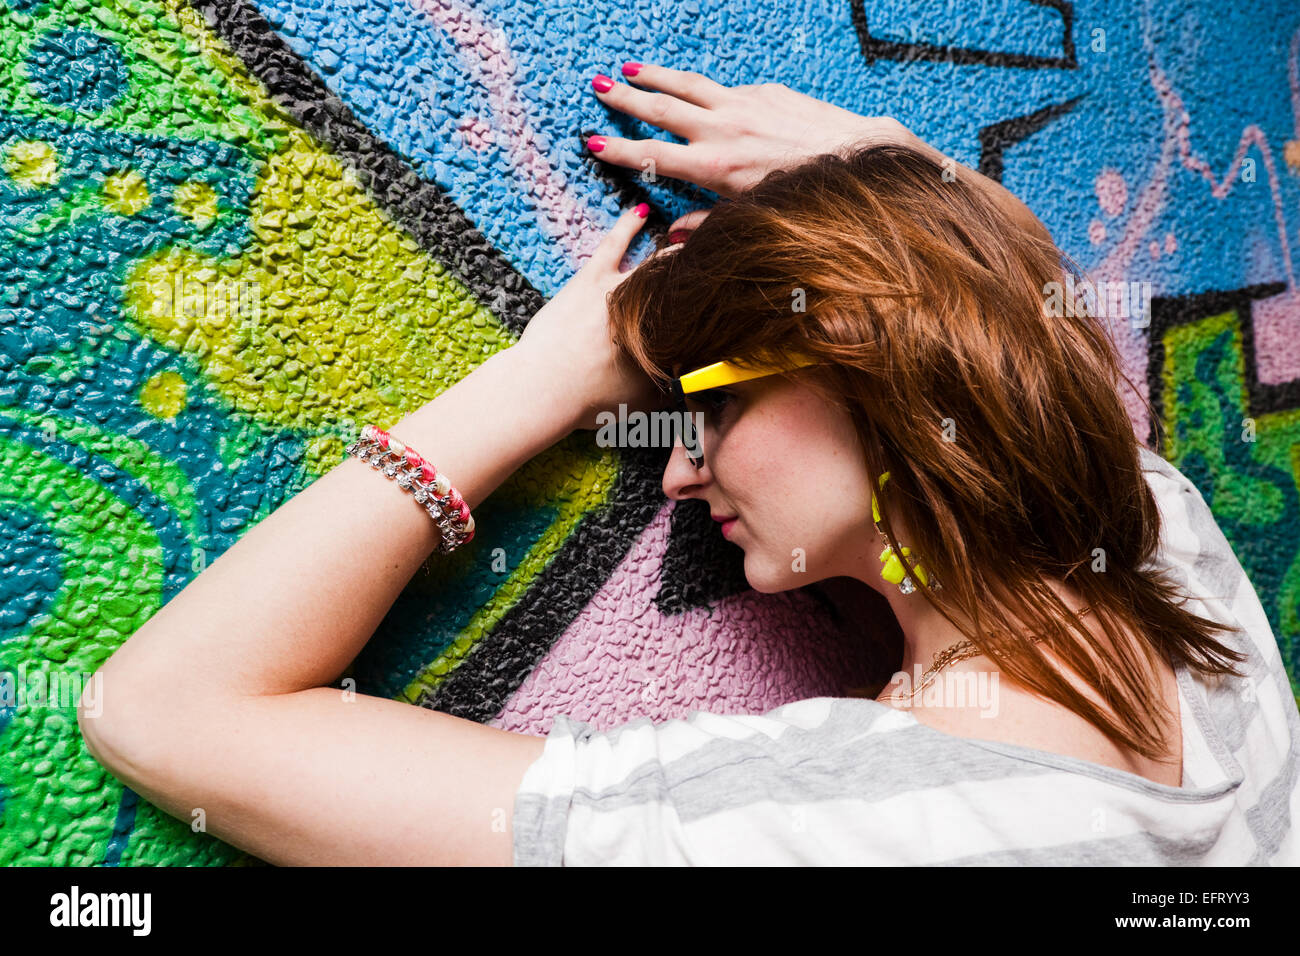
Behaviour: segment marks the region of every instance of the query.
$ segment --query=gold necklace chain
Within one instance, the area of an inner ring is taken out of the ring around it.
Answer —
[[[891,700],[910,700],[933,682],[939,671],[951,664],[984,653],[981,649],[970,640],[966,639],[949,646],[935,655],[929,668],[924,672],[916,688],[906,695],[896,694],[875,698],[880,701]],[[1081,618],[1091,612],[1091,607],[1086,607],[1076,615]],[[1044,639],[1042,636],[1036,636],[1031,639],[1036,643]]]

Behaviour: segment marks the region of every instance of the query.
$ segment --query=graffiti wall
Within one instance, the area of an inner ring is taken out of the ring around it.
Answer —
[[[1197,483],[1259,591],[1294,679],[1300,660],[1300,303],[1291,248],[1300,214],[1300,11],[1280,0],[1240,10],[1218,4],[1004,0],[998,3],[844,0],[774,5],[698,0],[622,3],[599,12],[562,0],[47,0],[0,0],[0,525],[0,687],[0,861],[6,864],[245,865],[260,862],[139,800],[86,754],[63,682],[91,673],[128,636],[261,518],[335,464],[359,422],[389,426],[515,340],[529,317],[570,278],[622,207],[649,201],[652,232],[716,198],[688,185],[599,165],[581,145],[588,134],[665,135],[599,105],[588,81],[630,59],[698,70],[728,84],[780,82],[865,114],[892,114],[951,156],[1001,180],[1042,217],[1062,247],[1096,279],[1149,291],[1143,306],[1112,327],[1137,392],[1129,398],[1135,429]],[[516,730],[543,734],[557,712],[608,727],[643,715],[662,720],[697,708],[757,713],[802,697],[841,693],[865,672],[861,627],[812,590],[763,596],[746,588],[738,550],[718,537],[706,509],[672,505],[660,488],[665,449],[606,450],[580,432],[531,462],[476,510],[476,541],[424,565],[351,670],[359,689]]]

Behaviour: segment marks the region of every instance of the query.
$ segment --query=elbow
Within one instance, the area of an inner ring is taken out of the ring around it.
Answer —
[[[116,778],[136,789],[152,766],[156,766],[169,734],[168,727],[173,726],[159,700],[150,696],[145,687],[106,663],[91,675],[77,703],[77,723],[86,751]]]
[[[153,759],[175,727],[175,702],[182,691],[171,655],[156,650],[172,645],[165,635],[145,634],[154,627],[148,622],[109,656],[88,679],[76,707],[78,727],[88,753],[115,776],[126,781]]]
[[[162,809],[173,813],[172,807],[192,807],[197,793],[207,782],[214,727],[220,723],[219,715],[232,701],[202,691],[191,683],[178,682],[166,663],[131,661],[114,655],[92,674],[77,704],[77,722],[86,752],[117,780]]]
[[[101,667],[90,676],[77,703],[76,718],[85,749],[102,767],[119,777],[126,766],[125,761],[134,750],[127,740],[127,714],[116,694],[112,695],[114,706],[110,707],[107,689],[120,690],[122,686],[111,676],[111,668]]]

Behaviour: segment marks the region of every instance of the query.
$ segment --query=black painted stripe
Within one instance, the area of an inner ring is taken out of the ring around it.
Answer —
[[[1164,334],[1171,329],[1230,311],[1236,312],[1241,327],[1248,411],[1251,417],[1300,407],[1300,380],[1276,384],[1265,384],[1258,380],[1254,338],[1252,305],[1255,300],[1279,295],[1287,288],[1283,282],[1252,285],[1232,290],[1218,290],[1183,296],[1152,298],[1147,374],[1151,402],[1155,413],[1147,439],[1148,446],[1160,438],[1160,447],[1164,447],[1164,438],[1160,431],[1164,416],[1163,371],[1165,356]]]
[[[978,172],[1000,183],[1004,172],[1004,156],[1006,149],[1026,139],[1043,128],[1049,123],[1071,111],[1083,97],[1082,95],[1058,104],[1051,104],[1032,113],[991,124],[980,129],[979,136],[981,151]]]
[[[274,101],[308,132],[352,167],[369,196],[431,255],[444,264],[480,301],[488,303],[503,324],[518,336],[531,316],[545,304],[544,296],[486,238],[438,183],[423,179],[396,150],[369,130],[306,62],[292,51],[250,0],[190,0],[193,7],[267,89]]]
[[[918,42],[904,42],[884,40],[871,35],[863,0],[851,0],[850,11],[862,54],[868,65],[880,58],[907,62],[923,61],[1006,68],[1035,69],[1077,69],[1076,51],[1073,40],[1073,6],[1068,0],[1027,0],[1027,2],[1057,10],[1061,16],[1063,32],[1061,57],[1047,56]]]
[[[423,180],[392,147],[370,132],[312,68],[293,52],[249,0],[191,0],[192,4],[281,107],[308,132],[357,170],[358,180],[383,210],[434,256],[445,263],[476,296],[489,303],[505,325],[518,334],[546,300],[474,226],[439,184]],[[529,585],[523,598],[421,704],[482,722],[493,718],[567,627],[596,594],[662,504],[660,449],[621,452],[617,483],[608,505],[582,517],[549,565]]]

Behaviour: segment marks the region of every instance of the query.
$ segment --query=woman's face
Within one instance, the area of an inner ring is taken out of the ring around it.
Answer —
[[[781,592],[840,575],[859,577],[875,560],[880,548],[871,518],[871,487],[857,433],[847,410],[827,405],[816,392],[799,382],[798,372],[790,379],[775,375],[730,385],[688,400],[688,410],[705,415],[701,438],[705,463],[698,470],[690,462],[680,441],[674,448],[663,478],[664,494],[676,500],[699,498],[708,503],[713,518],[737,518],[725,527],[727,539],[745,551],[744,570],[750,586],[763,593]]]

